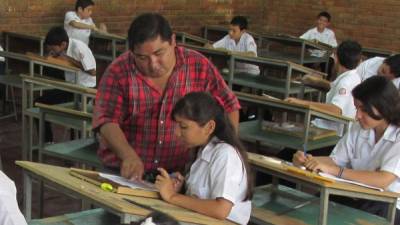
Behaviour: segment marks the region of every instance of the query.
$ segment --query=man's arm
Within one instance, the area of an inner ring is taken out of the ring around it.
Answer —
[[[130,145],[126,139],[121,129],[118,124],[114,123],[107,123],[101,126],[100,131],[101,136],[105,139],[108,145],[109,149],[111,149],[117,156],[122,161],[120,171],[121,169],[121,176],[130,179],[141,179],[143,175],[144,171],[144,166],[140,158],[134,150]]]
[[[228,116],[236,132],[238,133],[239,129],[239,110],[236,110],[228,114]]]

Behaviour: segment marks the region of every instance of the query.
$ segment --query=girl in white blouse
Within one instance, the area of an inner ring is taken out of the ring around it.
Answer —
[[[188,149],[198,149],[196,161],[192,165],[188,174],[185,179],[178,173],[173,174],[177,178],[171,178],[165,170],[160,168],[160,174],[156,179],[156,186],[160,191],[161,197],[168,202],[213,217],[220,219],[227,219],[240,224],[247,224],[249,220],[251,211],[252,183],[250,180],[250,175],[249,166],[247,160],[247,154],[239,140],[237,134],[224,110],[210,94],[203,92],[192,92],[185,96],[176,103],[171,115],[177,124],[176,131],[176,135],[187,145]],[[179,194],[184,181],[185,180],[186,194]]]
[[[354,88],[352,92],[356,109],[356,119],[358,123],[353,124],[348,132],[338,143],[329,157],[314,157],[310,154],[304,155],[304,153],[299,151],[293,155],[293,163],[296,165],[303,165],[308,169],[314,171],[320,171],[340,177],[378,187],[394,192],[400,192],[400,96],[398,91],[391,81],[382,76],[374,76],[369,78]],[[387,205],[376,202],[370,202],[363,200],[359,200],[349,204],[356,207],[381,216],[386,216],[387,210]],[[400,217],[399,212],[400,206],[400,202],[398,199],[397,206],[396,220],[395,224],[400,224]]]

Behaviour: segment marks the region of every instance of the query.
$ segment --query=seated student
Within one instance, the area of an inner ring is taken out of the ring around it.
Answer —
[[[78,77],[76,77],[75,73],[69,72],[64,73],[65,80],[74,84],[77,78],[77,84],[87,87],[96,87],[96,64],[95,59],[89,47],[79,40],[69,38],[63,27],[53,27],[47,34],[44,43],[51,56],[60,59],[68,61],[85,71],[78,71]],[[37,102],[53,105],[71,101],[73,97],[71,93],[59,90],[46,90],[43,95],[34,100]],[[53,143],[53,135],[50,123],[46,122],[45,125],[45,143]]]
[[[166,214],[161,212],[156,211],[154,212],[153,212],[140,221],[136,223],[132,223],[131,225],[135,225],[133,224],[140,225],[180,225],[178,224],[180,223],[170,216]]]
[[[91,30],[97,31],[100,30],[106,30],[105,24],[100,24],[100,29],[96,27],[96,26],[91,17],[92,11],[93,11],[94,3],[92,0],[77,0],[75,6],[75,11],[70,11],[65,14],[64,25],[65,30],[66,30],[69,37],[75,39],[80,40],[88,46]]]
[[[357,72],[360,76],[362,81],[363,81],[370,77],[374,75],[379,75],[387,77],[390,80],[392,80],[396,87],[400,90],[400,54],[396,54],[398,55],[393,55],[387,58],[381,57],[374,57],[364,61],[357,68]]]
[[[16,197],[17,192],[16,187],[13,181],[6,175],[0,170],[0,225],[26,225],[27,223],[18,206],[18,203]]]
[[[312,41],[316,41],[324,43],[336,48],[338,44],[336,40],[335,33],[330,29],[328,27],[330,24],[331,17],[329,13],[324,11],[318,14],[316,24],[317,24],[315,28],[310,29],[306,32],[300,36],[300,38]],[[309,50],[312,56],[319,57],[324,57],[326,53],[326,51],[314,49]],[[333,63],[332,59],[330,58],[329,66],[328,71],[328,80],[330,80],[331,76],[331,67]],[[321,67],[321,71],[324,71],[325,66],[324,65],[320,65]]]
[[[299,151],[293,155],[293,163],[297,166],[304,166],[308,169],[314,171],[320,171],[343,178],[382,188],[394,192],[400,192],[400,114],[400,98],[398,90],[395,87],[387,78],[380,76],[373,76],[360,84],[353,89],[352,93],[357,111],[356,118],[358,122],[351,126],[350,130],[338,143],[329,157],[315,157],[308,153],[306,157],[303,152]],[[364,210],[382,216],[387,216],[387,204],[362,200],[359,200],[350,204]],[[400,224],[400,199],[397,204],[396,220],[394,224]],[[350,203],[350,198],[344,204]]]
[[[309,104],[331,112],[336,112],[336,113],[350,118],[354,118],[356,114],[356,109],[353,103],[353,99],[351,92],[355,86],[361,82],[360,78],[355,69],[359,63],[361,58],[361,46],[356,42],[348,40],[349,41],[343,41],[338,47],[335,56],[335,65],[338,76],[331,84],[331,88],[326,97],[326,103],[322,103],[314,102],[292,98],[288,98],[287,101],[303,104]],[[317,119],[312,122],[318,127],[337,131],[339,135],[342,133],[342,126],[337,123],[321,119]]]
[[[78,72],[78,77],[76,78],[74,73],[69,72],[65,72],[65,80],[74,84],[77,78],[77,84],[87,87],[96,87],[96,62],[94,57],[90,49],[82,41],[71,38],[69,38],[66,32],[63,27],[54,27],[47,33],[44,44],[49,51],[49,53],[51,56],[68,61],[81,68],[84,71]]]
[[[206,45],[206,47],[221,48],[241,54],[257,57],[257,47],[254,39],[251,35],[246,32],[248,25],[246,17],[241,16],[237,16],[232,19],[230,23],[229,34],[220,40],[216,42],[212,45]],[[260,73],[259,66],[243,63],[235,63],[235,72],[242,72],[257,75]]]
[[[213,217],[220,219],[227,219],[240,224],[247,224],[249,220],[251,211],[252,183],[250,180],[250,172],[246,152],[239,140],[234,128],[229,120],[227,115],[217,101],[209,94],[205,92],[191,92],[177,102],[171,114],[172,118],[177,124],[175,133],[189,149],[198,150],[196,161],[192,164],[190,171],[186,178],[186,195],[178,194],[183,184],[183,177],[178,173],[175,179],[170,177],[165,169],[159,168],[160,175],[157,176],[155,185],[160,191],[161,197],[168,202]]]

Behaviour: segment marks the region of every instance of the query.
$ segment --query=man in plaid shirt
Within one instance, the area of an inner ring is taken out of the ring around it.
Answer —
[[[98,153],[104,164],[109,167],[119,168],[122,176],[131,179],[141,179],[146,171],[153,171],[159,167],[174,171],[182,170],[188,158],[188,152],[184,145],[180,143],[174,133],[176,124],[172,121],[170,114],[176,102],[187,93],[195,91],[206,91],[211,93],[225,109],[233,124],[237,129],[240,105],[237,99],[228,87],[215,67],[207,58],[195,51],[176,46],[176,40],[167,20],[159,14],[147,13],[139,16],[133,21],[128,32],[129,50],[114,60],[105,72],[99,84],[94,112],[93,128],[99,132],[101,138]]]

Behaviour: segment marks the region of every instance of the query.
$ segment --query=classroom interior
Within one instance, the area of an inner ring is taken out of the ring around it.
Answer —
[[[340,138],[336,133],[313,130],[310,124],[311,118],[318,117],[341,123],[348,129],[351,119],[313,108],[282,103],[281,99],[294,96],[316,101],[324,101],[324,92],[319,88],[306,86],[300,82],[301,77],[311,73],[326,78],[326,69],[310,69],[307,64],[329,62],[329,56],[318,59],[307,56],[307,49],[311,48],[333,52],[334,50],[323,44],[305,41],[298,38],[304,32],[315,25],[316,15],[322,11],[328,11],[332,16],[330,28],[334,30],[339,43],[348,39],[355,40],[362,45],[364,60],[376,56],[387,57],[399,51],[400,41],[398,37],[400,31],[396,13],[400,6],[400,2],[393,0],[374,1],[370,0],[360,1],[310,0],[303,1],[274,0],[96,0],[92,17],[95,23],[106,23],[108,34],[92,33],[89,47],[93,52],[97,65],[97,82],[109,64],[127,49],[127,29],[136,16],[146,12],[160,13],[169,21],[176,35],[178,44],[202,53],[216,65],[229,87],[233,88],[245,111],[241,115],[239,135],[249,151],[258,155],[249,155],[250,164],[257,173],[256,184],[276,184],[270,175],[284,179],[290,177],[288,187],[282,185],[260,188],[252,200],[258,204],[253,209],[249,224],[345,224],[391,224],[394,215],[392,210],[386,217],[380,217],[328,201],[329,195],[341,194],[387,202],[394,211],[398,194],[383,192],[356,187],[338,187],[328,181],[300,171],[284,172],[277,170],[271,160],[266,167],[263,156],[276,156],[283,148],[310,150],[334,146]],[[17,189],[17,198],[21,211],[25,212],[27,197],[23,170],[29,170],[29,164],[22,166],[14,163],[19,160],[38,162],[65,167],[78,167],[87,169],[100,168],[98,159],[89,158],[87,152],[96,152],[91,127],[91,105],[82,104],[78,109],[71,103],[60,105],[71,111],[59,113],[58,108],[34,105],[32,98],[41,94],[40,86],[55,88],[75,93],[81,104],[96,97],[96,88],[83,88],[35,76],[52,70],[46,68],[75,73],[79,70],[70,66],[47,61],[40,57],[46,54],[43,45],[44,36],[51,27],[63,24],[65,12],[73,9],[76,0],[60,1],[23,0],[15,1],[4,0],[0,2],[0,29],[2,33],[1,45],[5,51],[0,55],[6,58],[5,71],[7,75],[24,75],[17,81],[0,78],[0,152],[2,171],[15,182]],[[34,175],[29,202],[31,220],[27,224],[121,224],[136,220],[110,206],[103,207],[101,200],[90,202],[90,197],[74,193],[45,182],[44,187]],[[247,17],[250,31],[259,47],[259,57],[233,55],[227,52],[204,48],[205,43],[216,41],[226,35],[230,20],[238,15]],[[233,64],[237,62],[254,64],[273,77],[248,77],[234,72]],[[206,218],[177,210],[183,224],[232,224]],[[265,117],[294,121],[302,128],[288,135],[286,129],[274,130],[274,124],[264,121]],[[54,142],[46,144],[41,133],[45,121],[52,121]],[[73,145],[76,149],[83,145],[84,153],[72,155],[61,151]],[[268,205],[268,201],[276,198],[271,193],[278,190],[282,195],[280,204]],[[149,212],[142,209],[135,211],[140,218]],[[38,149],[48,147],[40,155]],[[298,199],[293,199],[288,195],[294,193]],[[84,139],[71,145],[64,144]],[[43,186],[43,204],[40,197]],[[247,91],[242,92],[242,86],[247,87]],[[264,109],[274,109],[270,114]],[[53,221],[43,218],[56,217]]]

